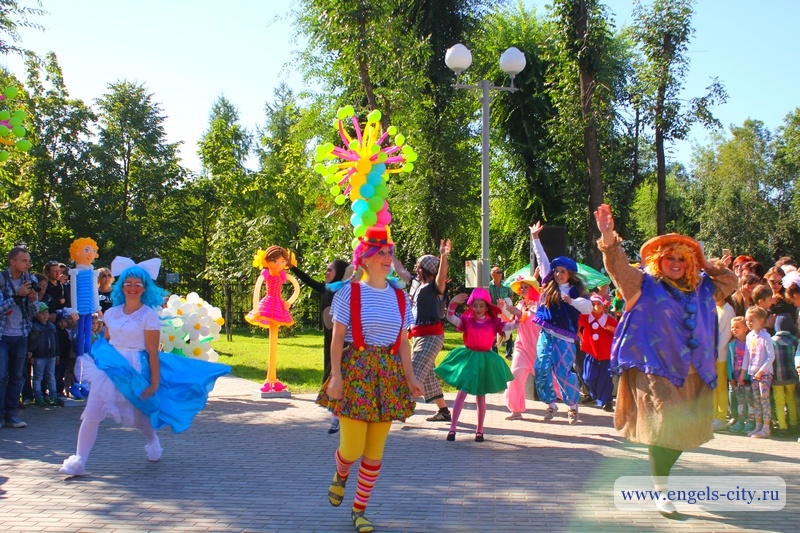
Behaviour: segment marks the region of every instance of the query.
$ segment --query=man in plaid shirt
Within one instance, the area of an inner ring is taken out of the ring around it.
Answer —
[[[18,417],[20,395],[23,384],[22,372],[27,352],[27,339],[32,327],[32,316],[38,312],[37,284],[35,278],[28,273],[30,266],[30,256],[26,248],[17,245],[8,254],[9,268],[0,273],[0,413],[6,427],[22,428],[28,425]]]

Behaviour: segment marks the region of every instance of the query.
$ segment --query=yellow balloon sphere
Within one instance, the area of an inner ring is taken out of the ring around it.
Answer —
[[[357,200],[361,198],[361,196],[358,188],[353,187],[350,192],[349,195],[351,202],[355,202]]]
[[[372,168],[372,163],[368,159],[360,158],[356,165],[357,172],[365,175],[369,173]]]
[[[357,172],[353,174],[350,178],[349,183],[354,187],[359,187],[363,185],[368,181],[366,175]]]

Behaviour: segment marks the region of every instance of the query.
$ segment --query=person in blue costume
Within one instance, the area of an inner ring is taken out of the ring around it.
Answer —
[[[606,269],[625,300],[625,310],[612,341],[610,370],[620,376],[614,419],[615,428],[631,442],[647,445],[655,491],[667,492],[669,473],[682,452],[695,448],[713,438],[713,388],[717,386],[717,323],[716,302],[721,302],[737,288],[736,275],[724,266],[729,257],[712,263],[706,259],[699,243],[691,237],[672,233],[649,239],[640,250],[642,269],[631,266],[621,246],[622,239],[614,231],[614,221],[609,205],[603,204],[594,213],[601,237],[598,243]],[[654,503],[663,516],[672,517],[678,512],[670,499],[662,498]]]
[[[97,438],[100,422],[109,416],[122,425],[136,427],[146,439],[145,451],[149,461],[159,461],[163,452],[156,430],[168,424],[177,433],[188,429],[193,418],[204,406],[217,378],[230,372],[229,366],[159,352],[160,320],[156,310],[161,308],[166,293],[153,282],[160,266],[160,259],[152,259],[136,265],[131,259],[118,257],[112,263],[112,271],[117,280],[112,290],[112,299],[115,305],[104,314],[107,335],[93,344],[90,355],[81,355],[78,363],[92,387],[83,414],[78,436],[76,453],[65,460],[59,471],[70,476],[85,476],[87,460]]]
[[[577,406],[580,396],[578,377],[573,367],[576,357],[578,334],[578,320],[581,314],[589,314],[592,308],[583,280],[578,274],[577,264],[574,260],[561,256],[549,261],[539,237],[544,225],[538,221],[530,230],[534,246],[534,251],[542,278],[540,300],[532,320],[542,328],[537,345],[537,358],[535,364],[535,381],[537,394],[540,400],[548,404],[544,417],[545,421],[552,420],[557,409],[557,397],[553,382],[557,382],[562,399],[568,408],[567,416],[570,426],[578,422]]]

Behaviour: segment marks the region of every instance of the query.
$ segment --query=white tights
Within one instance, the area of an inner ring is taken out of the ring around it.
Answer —
[[[78,435],[77,446],[77,455],[84,461],[86,461],[94,446],[98,433],[100,421],[92,419],[84,419],[81,424]],[[134,419],[133,424],[143,435],[146,439],[149,446],[159,441],[157,435],[148,418],[137,409],[134,414]]]

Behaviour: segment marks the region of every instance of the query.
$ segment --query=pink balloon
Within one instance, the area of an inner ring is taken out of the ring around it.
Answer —
[[[392,217],[388,210],[384,209],[377,213],[377,224],[385,225],[389,225],[391,223]]]

